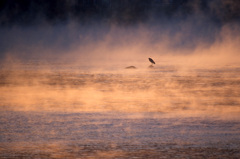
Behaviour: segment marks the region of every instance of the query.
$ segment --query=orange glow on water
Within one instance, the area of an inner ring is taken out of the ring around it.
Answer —
[[[109,17],[111,22],[104,21],[100,24],[93,22],[82,24],[69,15],[70,19],[63,23],[59,22],[51,24],[46,23],[20,26],[11,24],[11,18],[6,25],[0,20],[1,41],[0,46],[0,158],[130,158],[175,158],[239,158],[240,114],[240,28],[239,22],[219,18],[226,18],[230,15],[234,18],[239,19],[238,10],[233,0],[227,2],[223,0],[210,2],[196,0],[186,2],[185,8],[180,6],[183,13],[176,11],[176,15],[155,20],[151,19],[135,24],[119,24]],[[18,6],[16,11],[11,17],[16,14],[17,22],[21,22],[25,17],[23,13],[18,16]],[[212,16],[218,17],[207,17],[203,8],[207,3]],[[192,8],[193,15],[183,16],[186,6]],[[151,64],[147,58],[153,58],[156,64]],[[39,11],[35,16],[41,16]],[[47,16],[44,18],[56,19]],[[0,18],[6,19],[4,15]],[[71,9],[71,5],[66,8]]]
[[[240,109],[239,105],[240,101],[238,95],[240,91],[238,86],[240,79],[237,75],[238,69],[230,68],[195,70],[187,70],[174,68],[167,66],[163,67],[158,67],[148,70],[143,70],[137,73],[133,71],[122,73],[118,72],[98,73],[64,72],[38,71],[23,71],[19,70],[6,72],[2,71],[1,92],[1,110],[32,111],[50,111],[85,112],[107,112],[111,111],[128,112],[159,112],[187,116],[204,115],[208,116],[217,115],[229,117],[236,117],[240,114]]]

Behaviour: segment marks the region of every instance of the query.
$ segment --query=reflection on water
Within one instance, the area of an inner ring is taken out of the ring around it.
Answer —
[[[170,158],[183,158],[190,156],[195,158],[208,157],[239,157],[240,137],[240,67],[236,66],[214,67],[203,69],[182,70],[175,66],[168,65],[159,67],[131,70],[121,69],[95,72],[82,67],[52,67],[44,68],[40,65],[21,65],[21,67],[9,68],[2,67],[0,74],[0,132],[0,157],[15,158],[19,157],[42,158],[108,158],[125,157],[156,158],[160,156]]]
[[[68,70],[26,70],[19,69],[11,70],[2,70],[0,83],[1,87],[1,109],[10,110],[53,111],[102,111],[141,112],[158,112],[183,114],[192,116],[193,114],[216,115],[226,115],[230,113],[231,117],[239,115],[240,109],[240,75],[239,77],[240,68],[225,68],[217,69],[191,70],[187,72],[182,72],[173,67],[168,66],[137,71],[133,70],[125,70],[122,72],[107,72],[103,73],[99,72],[95,73],[90,71],[86,72],[80,71],[76,69]]]

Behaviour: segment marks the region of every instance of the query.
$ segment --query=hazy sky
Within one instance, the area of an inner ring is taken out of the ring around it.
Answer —
[[[8,56],[15,56],[19,58],[59,57],[67,55],[95,55],[103,57],[111,54],[115,55],[130,53],[134,54],[143,50],[141,54],[162,54],[169,53],[180,54],[184,53],[188,54],[193,52],[197,47],[210,48],[215,44],[230,38],[235,42],[239,40],[240,28],[240,2],[232,0],[225,1],[225,0],[154,0],[149,1],[127,0],[123,1],[117,0],[113,1],[109,0],[74,0],[70,1],[64,0],[33,0],[1,0],[0,5],[0,58],[4,59]],[[161,52],[158,50],[165,50]]]

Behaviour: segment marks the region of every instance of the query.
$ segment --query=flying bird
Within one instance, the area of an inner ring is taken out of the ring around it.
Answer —
[[[154,64],[155,64],[154,60],[152,58],[148,58],[151,63]]]

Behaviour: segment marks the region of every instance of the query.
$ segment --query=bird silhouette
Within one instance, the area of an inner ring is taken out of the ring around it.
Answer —
[[[151,63],[154,64],[155,64],[154,60],[152,58],[148,58]]]

